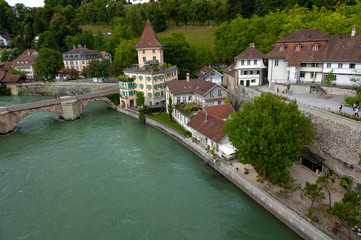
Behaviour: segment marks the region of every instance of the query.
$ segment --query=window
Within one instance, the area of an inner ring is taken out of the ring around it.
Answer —
[[[143,57],[143,62],[146,62],[146,57]]]
[[[260,70],[257,70],[257,74],[260,74]]]
[[[143,80],[143,76],[139,76],[139,80]]]
[[[247,60],[247,65],[250,65],[251,64],[251,60]]]
[[[250,75],[253,75],[253,70],[250,70]]]
[[[222,90],[220,88],[218,91],[218,96],[222,96]]]
[[[153,57],[153,61],[156,61],[156,57],[154,55]]]
[[[284,46],[281,46],[279,50],[282,52],[284,52]]]
[[[295,49],[296,51],[300,51],[301,50],[301,46],[299,45],[297,45]]]
[[[142,50],[142,53],[145,54],[145,50]]]
[[[241,65],[244,65],[244,60],[241,60]]]
[[[312,63],[312,67],[318,67],[318,63]]]
[[[319,46],[316,44],[312,47],[313,52],[314,51],[318,51]]]
[[[327,68],[331,68],[331,63],[327,63]]]
[[[213,92],[214,91],[210,91],[210,96],[213,97],[214,97]]]
[[[315,72],[311,73],[311,77],[312,79],[317,77],[317,73],[313,73]]]
[[[150,91],[152,89],[152,85],[147,85],[147,87]]]
[[[218,101],[218,105],[221,105],[223,103],[220,101]]]
[[[177,97],[177,103],[181,104],[180,103],[181,98],[179,97]]]
[[[192,98],[192,96],[188,96],[188,101],[191,102]]]
[[[301,63],[301,67],[307,67],[307,63]]]
[[[152,52],[155,53],[155,50],[153,48]]]
[[[138,86],[142,89],[145,87],[143,86],[145,85],[141,84]]]
[[[355,68],[355,64],[349,64],[349,68]]]
[[[300,77],[303,78],[305,77],[305,72],[300,71],[302,72],[300,72]]]
[[[257,65],[257,60],[254,60],[254,65]]]
[[[255,79],[252,79],[251,82],[254,83],[255,83]]]
[[[244,71],[244,75],[247,75],[247,71]]]
[[[183,96],[183,101],[181,102],[186,103],[186,96]]]
[[[152,97],[152,93],[148,93],[148,97]]]
[[[338,66],[338,68],[342,68],[343,67],[343,63],[339,63]]]
[[[275,64],[273,65],[278,66],[279,62],[279,60],[275,60]]]
[[[242,85],[244,85],[244,81],[242,79],[240,82],[240,85],[244,86]]]
[[[161,91],[161,96],[163,96],[163,91]]]

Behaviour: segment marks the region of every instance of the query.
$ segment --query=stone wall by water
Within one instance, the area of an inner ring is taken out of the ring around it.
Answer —
[[[359,160],[359,155],[361,152],[361,123],[341,116],[320,110],[300,105],[299,110],[309,117],[312,123],[316,124],[318,133],[314,139],[314,146],[310,148],[312,151],[325,159],[324,165],[340,176],[345,175],[351,176],[355,187],[357,183],[361,183],[360,167],[358,164]],[[260,92],[254,89],[245,87],[240,87],[243,89],[238,91],[238,101],[245,102],[249,101],[254,97],[260,95]]]
[[[7,86],[11,89],[11,95],[41,95],[62,96],[66,96],[81,95],[86,94],[103,91],[111,90],[119,87],[117,83],[106,83],[84,82],[35,82],[31,83],[27,83],[16,85],[11,85]]]

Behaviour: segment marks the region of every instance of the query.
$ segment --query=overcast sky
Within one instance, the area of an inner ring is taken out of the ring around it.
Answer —
[[[44,4],[43,0],[4,0],[11,6],[15,6],[16,3],[23,3],[25,6],[30,7],[37,7],[44,6]]]

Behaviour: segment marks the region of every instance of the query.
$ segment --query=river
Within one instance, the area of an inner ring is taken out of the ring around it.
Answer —
[[[8,136],[0,136],[0,239],[34,239],[38,240],[73,239],[79,240],[100,239],[198,239],[216,240],[239,239],[245,240],[286,239],[300,239],[298,236],[208,165],[204,165],[201,159],[173,139],[149,126],[140,124],[135,120],[108,108],[101,102],[94,102],[85,108],[80,119],[75,121],[63,121],[56,114],[44,112],[32,114],[20,121],[14,132]],[[49,98],[22,96],[0,97],[0,106],[15,104]]]

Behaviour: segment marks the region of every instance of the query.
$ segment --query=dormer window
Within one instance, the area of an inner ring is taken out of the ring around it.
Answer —
[[[285,48],[283,45],[282,45],[279,50],[281,51],[279,52],[284,52]]]
[[[319,47],[319,46],[320,45],[317,44],[313,45],[312,50],[313,51],[318,51]]]
[[[301,45],[297,45],[295,49],[295,51],[300,51],[301,49]]]

